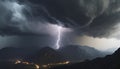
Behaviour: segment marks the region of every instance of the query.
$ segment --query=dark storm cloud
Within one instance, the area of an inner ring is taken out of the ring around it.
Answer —
[[[81,33],[88,35],[97,37],[98,36],[100,37],[109,35],[111,31],[118,22],[119,24],[120,16],[120,0],[1,0],[0,3],[1,3],[0,6],[0,14],[3,16],[0,16],[0,29],[2,34],[24,34],[36,33],[30,30],[34,28],[30,25],[37,25],[36,23],[48,23],[59,24],[59,20],[65,27],[70,27],[76,30],[76,32]],[[8,29],[6,28],[9,27]],[[48,24],[44,24],[46,25]],[[43,33],[42,31],[41,33]],[[12,7],[9,7],[10,6]],[[31,23],[33,24],[30,24]]]
[[[90,24],[88,28],[87,26],[84,30],[84,31],[87,35],[97,37],[95,36],[103,37],[104,35],[104,37],[108,36],[109,38],[109,35],[114,33],[117,28],[114,26],[117,25],[119,23],[120,19],[120,12],[119,12],[112,14],[108,15],[104,16],[106,15],[102,15],[96,18],[91,24],[91,26]]]
[[[76,26],[76,25],[83,26],[89,24],[87,23],[91,23],[94,18],[98,15],[102,14],[107,7],[108,7],[109,1],[107,0],[106,1],[102,0],[43,0],[45,1],[41,0],[29,0],[31,3],[36,4],[40,6],[42,6],[40,5],[44,6],[50,15],[64,22],[70,22],[66,24],[66,23],[63,24],[67,25],[72,24]]]
[[[16,42],[14,42],[13,46],[21,47],[26,48],[32,49],[37,48],[48,46],[54,47],[55,38],[54,40],[53,37],[49,36],[48,36],[42,35],[44,36],[20,36],[13,39],[16,39]],[[12,45],[12,44],[11,43],[11,45]]]
[[[91,24],[87,27],[85,27],[84,32],[88,35],[96,37],[98,36],[101,37],[105,36],[103,37],[109,37],[110,34],[113,34],[116,29],[115,25],[117,25],[120,21],[120,1],[118,0],[109,0],[109,3],[107,7],[104,11],[104,12],[101,13],[103,14],[99,14],[101,15],[95,17]]]
[[[30,50],[35,49],[39,49],[39,48],[48,46],[53,47],[55,46],[54,41],[55,43],[55,39],[53,37],[46,35],[48,36],[44,35],[38,36],[33,36],[29,35],[25,36],[21,35],[23,36],[8,36],[4,37],[0,36],[0,49],[6,47],[18,47],[28,49],[32,49]]]
[[[27,0],[33,5],[37,5],[38,7],[36,9],[40,7],[41,7],[41,5],[45,7],[43,8],[47,10],[45,11],[48,15],[48,18],[53,17],[56,19],[57,19],[63,22],[64,26],[68,27],[72,27],[78,31],[76,32],[84,33],[84,34],[96,37],[99,36],[97,37],[107,36],[111,33],[114,33],[112,32],[115,28],[113,27],[118,24],[120,19],[120,0]],[[42,15],[38,13],[37,15]],[[49,18],[48,20],[50,20]],[[55,23],[54,21],[53,23]]]
[[[0,34],[3,35],[33,35],[35,34],[28,31],[30,30],[26,31],[24,31],[28,29],[24,28],[25,26],[26,21],[24,20],[26,20],[23,12],[21,11],[25,8],[23,7],[25,6],[18,4],[16,0],[1,0],[0,3]]]
[[[50,22],[56,23],[56,19],[51,17],[50,16],[47,12],[45,8],[44,10],[44,6],[37,7],[29,4],[28,1],[24,3],[25,2],[20,2],[23,0],[17,1],[19,0],[1,0],[0,3],[0,10],[1,8],[0,13],[0,34],[3,35],[47,35],[51,34],[47,31],[50,30],[47,28],[49,24],[50,29],[51,28]],[[44,30],[44,31],[42,30],[43,28]]]
[[[15,35],[22,35],[20,36],[25,35],[30,35],[35,36],[44,35],[42,34],[37,34],[30,32],[23,32],[18,29],[19,28],[13,27],[8,27],[10,26],[6,27],[0,29],[0,33],[2,36]]]

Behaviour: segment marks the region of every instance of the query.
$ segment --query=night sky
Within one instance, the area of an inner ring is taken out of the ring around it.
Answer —
[[[106,50],[112,48],[116,48],[120,47],[120,27],[120,0],[1,0],[0,3],[0,48],[6,47],[9,46],[21,47],[30,48],[35,48],[49,46],[53,48],[56,48],[56,43],[58,39],[59,31],[58,27],[62,27],[60,33],[60,39],[59,43],[62,48],[62,46],[71,45],[75,45],[90,46],[100,50]]]

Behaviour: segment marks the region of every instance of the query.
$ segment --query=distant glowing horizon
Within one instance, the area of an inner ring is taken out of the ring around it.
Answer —
[[[115,49],[120,47],[120,40],[119,40],[115,38],[96,38],[88,36],[82,36],[84,37],[79,37],[75,38],[75,44],[84,46],[88,46],[93,47],[99,50],[105,50],[103,51],[110,49],[114,48],[112,49],[116,48]]]

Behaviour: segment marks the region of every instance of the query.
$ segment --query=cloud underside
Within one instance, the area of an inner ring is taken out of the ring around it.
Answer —
[[[3,0],[1,1],[0,2],[0,24],[0,34],[3,35],[24,35],[37,34],[37,33],[34,32],[30,30],[33,29],[33,26],[30,25],[32,25],[36,26],[39,23],[45,23],[57,24],[61,24],[67,27],[75,29],[75,32],[85,34],[83,35],[87,35],[97,37],[105,37],[109,35],[113,32],[115,28],[114,26],[118,24],[120,19],[120,0],[26,0],[28,1],[20,0],[21,1],[15,0]],[[43,34],[42,32],[39,34]],[[48,24],[44,24],[46,25]],[[9,7],[10,6],[12,7]]]

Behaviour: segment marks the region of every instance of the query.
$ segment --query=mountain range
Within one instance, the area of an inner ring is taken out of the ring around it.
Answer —
[[[99,57],[104,57],[104,56],[108,54],[106,53],[104,53],[94,48],[86,46],[72,45],[68,45],[70,46],[65,46],[58,50],[66,57],[67,60],[75,62],[80,62],[78,61],[89,59],[89,60]]]
[[[52,68],[50,69],[120,69],[120,48],[116,51],[114,51],[116,52],[111,55],[107,55],[106,57],[102,58],[97,58],[93,60],[89,61],[89,60],[83,62],[71,64],[60,66]]]
[[[0,50],[0,60],[9,60],[20,59],[32,62],[34,62],[42,64],[47,64],[53,62],[69,61],[73,62],[77,62],[88,59],[90,60],[95,58],[98,57],[103,57],[107,54],[105,54],[91,47],[84,46],[70,45],[68,46],[62,47],[61,49],[57,50],[53,49],[49,47],[45,47],[37,50],[31,53],[32,52],[27,51],[27,49],[17,48],[11,47],[7,47]]]
[[[120,59],[119,61],[120,55],[120,49],[117,50],[114,54],[110,55],[109,55],[105,57],[106,54],[91,47],[84,46],[70,45],[69,46],[65,46],[59,49],[60,50],[56,50],[54,49],[49,47],[45,47],[40,49],[37,49],[37,50],[33,52],[27,51],[27,49],[18,48],[12,47],[7,47],[0,50],[0,66],[1,66],[0,68],[5,69],[10,69],[8,68],[15,69],[13,68],[18,69],[34,69],[36,68],[31,68],[35,66],[27,65],[28,66],[24,65],[20,64],[21,65],[15,65],[14,62],[8,62],[11,60],[20,60],[30,62],[36,63],[41,65],[46,64],[53,63],[57,63],[65,61],[70,61],[71,63],[72,64],[65,65],[58,67],[50,68],[53,69],[119,69]],[[111,68],[108,68],[109,67]]]

